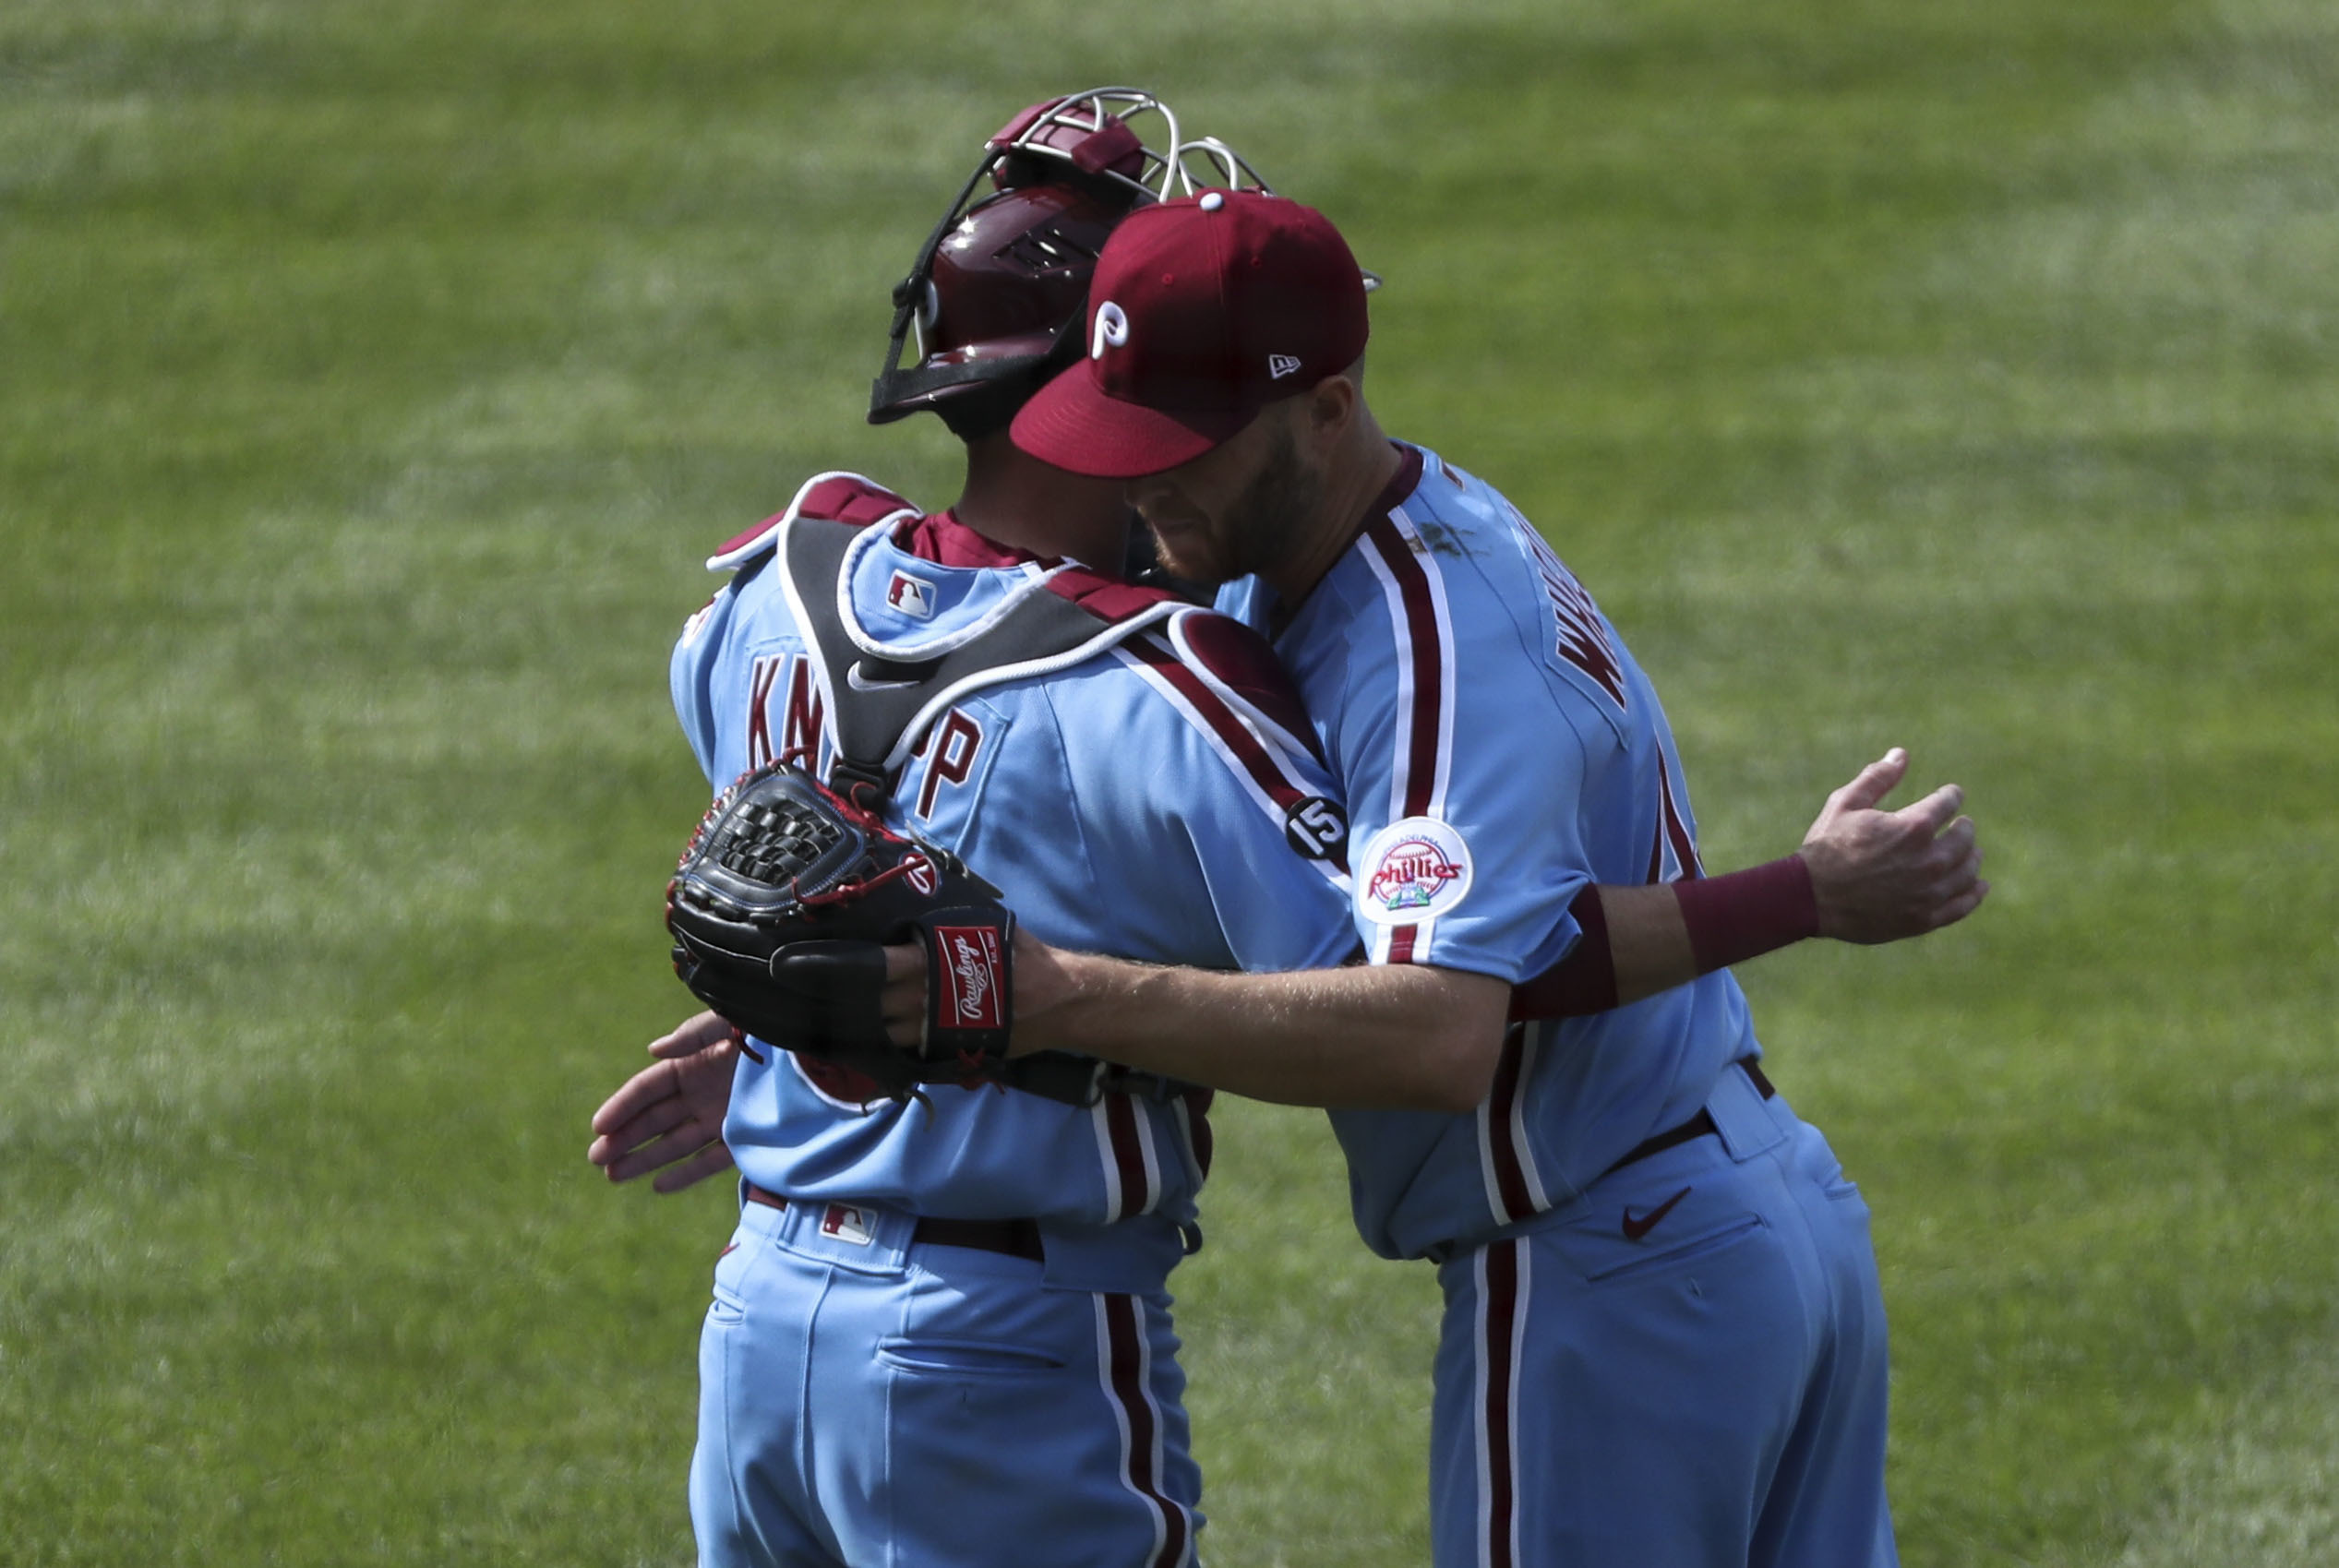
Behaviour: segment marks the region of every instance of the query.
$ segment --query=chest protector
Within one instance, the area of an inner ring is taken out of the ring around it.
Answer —
[[[865,524],[797,514],[779,529],[775,550],[759,564],[780,571],[826,704],[831,739],[828,786],[868,810],[882,811],[914,748],[931,724],[959,700],[986,688],[1066,669],[1194,607],[1164,590],[1130,585],[1070,565],[1054,569],[959,640],[944,639],[935,656],[912,664],[888,658],[851,616],[847,573]],[[1004,1081],[1011,1087],[1074,1105],[1092,1105],[1110,1092],[1170,1099],[1189,1085],[1065,1052],[1040,1052],[1007,1062]]]

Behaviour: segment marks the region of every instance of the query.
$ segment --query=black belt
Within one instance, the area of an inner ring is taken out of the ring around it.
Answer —
[[[1718,1132],[1717,1126],[1709,1111],[1701,1107],[1691,1119],[1671,1129],[1654,1135],[1634,1147],[1603,1172],[1604,1176],[1695,1139]],[[1741,1059],[1733,1065],[1743,1070],[1765,1101],[1774,1097],[1778,1091],[1762,1071],[1756,1058]]]
[[[977,1249],[1044,1263],[1045,1251],[1038,1222],[1030,1219],[977,1220],[921,1217],[916,1223],[912,1239],[915,1242]],[[750,1183],[742,1183],[747,1201],[782,1211],[789,1206],[786,1198]]]

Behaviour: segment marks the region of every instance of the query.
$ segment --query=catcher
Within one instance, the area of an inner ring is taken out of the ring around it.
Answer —
[[[1239,176],[1232,153],[1182,138],[1173,115],[1146,93],[1104,89],[1033,107],[997,133],[896,294],[894,346],[873,392],[873,420],[930,408],[966,443],[966,483],[954,507],[930,517],[858,476],[825,474],[712,559],[732,580],[684,629],[671,666],[677,712],[710,782],[731,789],[695,838],[671,892],[678,968],[751,1034],[704,1014],[654,1047],[666,1059],[605,1106],[593,1155],[617,1179],[665,1163],[679,1138],[695,1156],[659,1178],[671,1190],[736,1159],[745,1200],[704,1325],[690,1510],[703,1563],[1176,1564],[1192,1561],[1201,1520],[1165,1279],[1198,1239],[1193,1198],[1209,1163],[1208,1093],[1070,1058],[1039,1059],[1002,1081],[983,1061],[1003,1045],[1010,923],[966,866],[1000,879],[1026,928],[1059,943],[1207,968],[1293,969],[1338,964],[1351,946],[1338,868],[1293,851],[1286,815],[1329,792],[1282,677],[1255,638],[1172,595],[1075,564],[1122,565],[1131,528],[1116,485],[1073,479],[1015,452],[1004,426],[1047,374],[1077,355],[1089,263],[1122,214],[1185,187],[1189,162]],[[846,934],[918,933],[958,987],[914,1072],[863,1050],[771,1050],[874,1023],[873,984],[866,1011],[803,1003],[854,978]],[[772,961],[779,921],[817,945]],[[727,1105],[722,1144],[695,1119]]]

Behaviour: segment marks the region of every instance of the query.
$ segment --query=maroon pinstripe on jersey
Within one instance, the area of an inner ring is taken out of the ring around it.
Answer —
[[[1148,1212],[1158,1195],[1158,1168],[1152,1148],[1130,1095],[1110,1093],[1099,1099],[1096,1108],[1100,1129],[1100,1142],[1118,1199],[1113,1219]]]
[[[1413,540],[1385,511],[1369,519],[1362,538],[1384,579],[1394,586],[1398,607],[1396,641],[1400,671],[1396,747],[1390,820],[1433,815],[1442,807],[1449,759],[1444,710],[1451,641],[1429,570]],[[1390,964],[1412,962],[1420,939],[1421,927],[1409,923],[1391,928],[1384,959]],[[1413,455],[1412,472],[1418,483],[1419,456]]]
[[[1144,1321],[1145,1306],[1137,1298],[1124,1294],[1097,1294],[1102,1373],[1123,1439],[1123,1483],[1155,1513],[1155,1549],[1146,1560],[1147,1568],[1178,1568],[1188,1561],[1193,1540],[1193,1522],[1186,1509],[1168,1496],[1163,1489],[1161,1414],[1151,1388],[1151,1353]]]
[[[1492,1242],[1480,1251],[1475,1269],[1478,1286],[1476,1402],[1480,1442],[1478,1548],[1480,1568],[1515,1568],[1517,1550],[1517,1434],[1519,1332],[1526,1319],[1526,1245],[1516,1238]]]
[[[1126,645],[1128,652],[1177,691],[1217,740],[1240,761],[1244,771],[1277,806],[1286,809],[1309,796],[1258,736],[1229,706],[1158,636],[1142,635]]]

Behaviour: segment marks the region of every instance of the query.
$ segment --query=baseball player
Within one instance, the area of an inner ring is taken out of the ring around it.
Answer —
[[[858,475],[824,474],[711,560],[732,579],[686,627],[671,663],[676,711],[711,784],[777,758],[882,797],[888,821],[956,854],[1007,892],[1025,927],[1055,941],[1167,964],[1271,970],[1336,964],[1353,949],[1337,868],[1290,848],[1288,808],[1331,792],[1286,683],[1255,635],[1206,610],[1076,565],[1122,562],[1130,520],[1117,485],[1063,475],[1015,452],[1003,427],[1025,396],[1078,352],[1087,269],[1107,232],[1128,209],[1170,194],[1182,175],[1175,122],[1143,94],[1106,90],[1036,107],[999,132],[902,290],[895,334],[918,333],[915,363],[880,377],[873,418],[933,409],[968,443],[966,487],[954,509],[930,517]],[[741,1040],[704,1017],[668,1036],[659,1078],[605,1107],[594,1158],[615,1163],[724,1102],[723,1155],[666,1175],[669,1186],[736,1160],[745,1199],[704,1327],[690,1513],[705,1564],[1177,1564],[1191,1561],[1201,1519],[1165,1280],[1196,1239],[1194,1195],[1209,1162],[1208,1094],[1165,1081],[1086,1072],[1067,1094],[948,1085],[896,1101],[836,1065]],[[918,705],[872,741],[866,718],[906,691]],[[984,666],[930,694],[933,669],[975,649]],[[1145,147],[1128,121],[1142,111],[1169,121],[1161,150]]]
[[[1433,1407],[1431,1515],[1440,1564],[1882,1564],[1896,1560],[1883,1486],[1887,1344],[1865,1206],[1817,1131],[1797,1118],[1766,1075],[1745,998],[1723,965],[1811,935],[1889,938],[1963,917],[1987,892],[1953,786],[1899,814],[1872,809],[1906,768],[1896,751],[1833,798],[1805,854],[1719,879],[1703,875],[1683,764],[1653,688],[1585,587],[1499,492],[1435,453],[1386,439],[1361,397],[1366,293],[1347,245],[1313,209],[1258,191],[1211,191],[1135,212],[1107,245],[1093,281],[1087,356],[1027,403],[1012,426],[1018,446],[1073,473],[1124,479],[1172,571],[1226,587],[1218,604],[1270,639],[1301,692],[1351,815],[1352,916],[1374,967],[1361,976],[1224,976],[1146,969],[1029,945],[1019,952],[1017,1026],[1024,1037],[1225,1086],[1329,1104],[1349,1164],[1356,1223],[1375,1252],[1436,1263],[1446,1301]],[[1392,998],[1435,998],[1446,1024],[1412,1046],[1453,1079],[1449,1114],[1381,1108],[1351,1093],[1343,1044],[1372,1041]],[[1569,954],[1625,999],[1643,988],[1609,960],[1624,928],[1673,945],[1673,972],[1701,976],[1612,1011],[1509,1025],[1513,987]],[[1877,922],[1836,902],[1829,818],[1885,840],[1916,895]]]

